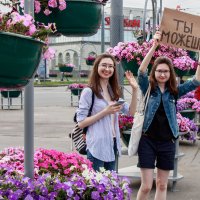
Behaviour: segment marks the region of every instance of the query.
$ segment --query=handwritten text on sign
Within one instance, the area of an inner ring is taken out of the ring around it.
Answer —
[[[185,49],[199,52],[200,50],[200,17],[198,16],[193,15],[181,12],[176,10],[165,8],[164,11],[161,23],[160,31],[161,29],[162,35],[161,42],[165,44],[168,44],[176,47]]]

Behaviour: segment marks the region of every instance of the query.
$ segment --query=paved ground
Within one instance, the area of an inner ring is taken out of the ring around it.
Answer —
[[[66,152],[70,152],[70,140],[67,136],[67,133],[72,129],[73,125],[72,119],[76,107],[71,107],[70,92],[66,91],[66,87],[60,87],[56,88],[35,88],[35,110],[34,114],[35,118],[35,124],[34,128],[35,136],[34,140],[35,148],[41,147],[51,149],[55,149]],[[180,152],[184,152],[185,156],[180,159],[179,166],[179,172],[185,177],[177,183],[177,192],[170,192],[171,184],[169,182],[168,200],[199,200],[200,198],[199,182],[200,178],[200,154],[198,151],[200,148],[200,140],[194,145],[188,142],[181,142],[180,147]],[[20,110],[18,105],[11,110],[0,109],[0,149],[11,146],[23,146],[24,140],[24,110]],[[130,158],[127,156],[122,156],[119,161],[119,168],[128,167],[137,163],[137,157]],[[132,179],[131,184],[133,191],[132,199],[134,200],[141,181]],[[151,194],[150,200],[153,200],[153,196],[155,192],[155,187],[154,187]],[[125,96],[128,101],[130,100],[130,96],[126,91]],[[15,99],[12,104],[17,104],[19,103],[17,99]]]

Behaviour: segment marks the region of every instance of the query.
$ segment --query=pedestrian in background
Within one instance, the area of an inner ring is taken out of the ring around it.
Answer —
[[[141,64],[138,74],[138,84],[144,95],[145,94],[150,84],[151,90],[145,114],[142,137],[141,137],[138,149],[138,166],[141,170],[141,185],[137,195],[137,200],[147,200],[152,187],[153,181],[154,168],[157,167],[156,182],[156,189],[155,200],[166,200],[168,179],[170,170],[174,170],[175,146],[175,140],[178,138],[179,134],[176,115],[176,105],[175,105],[177,98],[193,90],[200,85],[200,69],[198,64],[196,73],[192,80],[187,81],[183,84],[177,85],[176,78],[172,62],[168,57],[160,57],[155,60],[148,80],[147,68],[154,53],[161,39],[161,34],[158,30],[154,36],[154,42],[151,48]]]
[[[115,163],[117,154],[121,155],[120,133],[118,120],[118,116],[119,112],[127,114],[133,115],[136,109],[136,97],[138,85],[133,75],[130,71],[125,72],[126,77],[129,83],[132,88],[132,99],[130,105],[126,102],[124,104],[121,98],[121,90],[120,86],[118,82],[116,64],[114,57],[108,54],[102,54],[96,58],[91,75],[89,79],[89,86],[82,91],[81,96],[79,102],[79,107],[77,111],[77,119],[80,128],[88,127],[86,136],[87,152],[87,157],[93,164],[93,169],[99,171],[100,167],[103,167],[107,170],[115,170]],[[92,99],[92,92],[95,94],[93,107],[92,112],[90,117],[87,117],[88,112],[91,105]],[[123,104],[117,103],[119,99]]]

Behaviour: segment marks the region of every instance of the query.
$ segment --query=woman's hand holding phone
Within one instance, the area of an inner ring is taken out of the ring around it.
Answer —
[[[124,100],[120,100],[113,104],[114,106],[118,106],[124,104],[126,102]]]

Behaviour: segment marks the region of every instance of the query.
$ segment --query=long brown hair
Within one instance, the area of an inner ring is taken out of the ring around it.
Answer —
[[[100,63],[102,59],[106,58],[110,58],[113,62],[114,66],[114,71],[113,75],[109,78],[109,84],[112,90],[113,94],[112,96],[111,94],[111,99],[114,100],[118,100],[121,94],[121,91],[119,86],[117,73],[116,68],[116,61],[114,57],[112,55],[108,54],[102,54],[96,57],[94,64],[93,69],[91,72],[89,79],[89,85],[95,94],[98,98],[103,98],[101,94],[100,75],[99,77],[98,71],[99,63]]]
[[[171,94],[176,95],[178,94],[177,85],[176,77],[172,61],[168,57],[160,56],[162,57],[158,57],[155,61],[152,67],[152,68],[149,79],[150,80],[150,84],[153,91],[154,90],[157,84],[157,82],[155,76],[155,72],[157,68],[158,65],[161,64],[167,64],[169,68],[170,72],[170,77],[168,81],[167,80],[166,85],[169,90]]]

